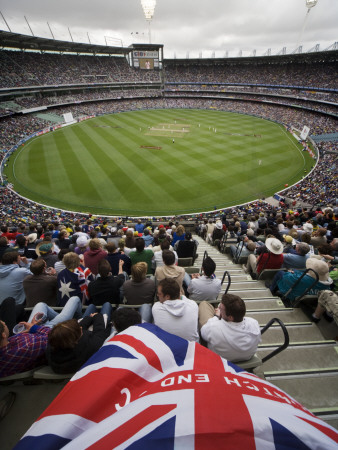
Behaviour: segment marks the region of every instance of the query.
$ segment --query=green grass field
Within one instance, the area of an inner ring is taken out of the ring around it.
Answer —
[[[103,215],[170,215],[214,210],[268,196],[299,180],[314,162],[292,136],[279,124],[250,116],[213,110],[197,110],[177,109],[136,111],[103,116],[64,128],[31,140],[11,157],[6,172],[9,180],[20,194],[41,203],[60,208]]]

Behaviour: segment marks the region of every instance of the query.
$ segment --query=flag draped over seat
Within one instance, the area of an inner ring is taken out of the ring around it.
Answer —
[[[16,449],[134,449],[224,449],[337,449],[338,435],[334,429],[316,417],[280,389],[252,374],[245,372],[199,344],[187,341],[164,331],[152,324],[144,324],[131,327],[109,340],[76,374],[17,444]]]

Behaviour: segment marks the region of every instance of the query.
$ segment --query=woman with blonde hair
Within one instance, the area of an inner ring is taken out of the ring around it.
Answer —
[[[179,225],[173,235],[173,239],[171,243],[172,246],[174,246],[176,242],[180,240],[184,240],[185,236],[185,229],[183,225]]]

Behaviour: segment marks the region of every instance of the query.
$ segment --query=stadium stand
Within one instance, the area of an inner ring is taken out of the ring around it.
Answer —
[[[224,291],[240,296],[245,302],[247,316],[257,320],[261,328],[276,317],[284,323],[291,341],[288,348],[255,369],[257,375],[274,383],[333,426],[338,426],[338,369],[336,347],[338,329],[331,317],[313,321],[312,314],[316,305],[316,295],[309,299],[300,295],[297,299],[297,307],[272,294],[259,274],[258,281],[246,273],[228,253],[230,244],[236,244],[245,235],[243,222],[255,232],[249,237],[256,243],[256,250],[266,252],[263,235],[279,239],[285,247],[284,251],[292,251],[305,233],[304,224],[311,223],[314,232],[319,228],[326,229],[326,237],[329,247],[324,254],[317,251],[317,258],[331,261],[330,274],[331,290],[337,290],[335,266],[338,254],[336,181],[337,183],[337,142],[333,134],[329,141],[324,136],[337,132],[336,52],[309,55],[280,56],[267,63],[265,58],[233,60],[165,61],[164,80],[160,71],[141,71],[131,68],[124,57],[105,57],[27,52],[0,50],[0,161],[6,162],[7,153],[22,139],[41,129],[56,124],[64,113],[71,111],[76,119],[92,115],[141,109],[182,108],[215,109],[253,115],[282,123],[287,127],[299,129],[306,123],[317,138],[318,164],[311,174],[292,187],[280,193],[280,202],[271,203],[260,201],[207,214],[198,213],[188,216],[182,215],[170,219],[197,233],[194,237],[198,242],[199,257],[195,260],[193,270],[198,271],[201,266],[204,250],[215,261],[217,268],[215,275],[221,279],[226,272],[229,278],[215,304],[219,302]],[[0,188],[0,224],[8,226],[14,235],[21,231],[25,236],[36,232],[38,241],[51,231],[51,223],[56,234],[65,226],[72,236],[76,227],[82,226],[91,215],[65,211],[40,205],[20,197],[5,181]],[[127,228],[133,228],[135,224],[132,218],[108,217],[92,217],[90,238],[100,238],[99,225],[107,226],[106,240],[115,237],[118,229],[122,239]],[[270,352],[283,344],[283,335],[279,327],[273,325],[264,333],[256,354],[259,365]],[[4,427],[14,418],[21,424],[8,438],[13,445],[36,417],[28,417],[15,402],[13,409],[3,420]],[[225,233],[217,247],[207,243],[201,237],[204,219],[222,220]],[[39,399],[36,403],[34,413],[37,417],[65,384],[43,384],[39,386]],[[2,387],[4,392],[16,391],[22,395],[28,388],[19,380],[12,385]],[[287,223],[291,223],[291,246],[287,247],[280,230],[287,227]],[[162,223],[169,228],[168,217],[162,217],[148,224],[152,232]],[[40,369],[35,378],[47,377],[54,378],[50,369]],[[3,246],[14,247],[14,240],[9,239]],[[266,271],[268,285],[274,273]],[[27,379],[31,380],[34,373],[27,373]]]

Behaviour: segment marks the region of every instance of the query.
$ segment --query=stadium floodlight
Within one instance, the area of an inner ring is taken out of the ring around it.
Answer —
[[[146,20],[150,21],[153,17],[156,4],[156,0],[141,0],[141,4],[143,9]]]
[[[318,0],[306,0],[306,7],[309,9],[315,6],[316,5]]]
[[[149,35],[149,43],[151,43],[151,29],[150,27],[151,21],[153,17],[156,4],[156,0],[141,0],[141,4],[144,12],[145,17],[148,23],[149,29],[148,31]]]

